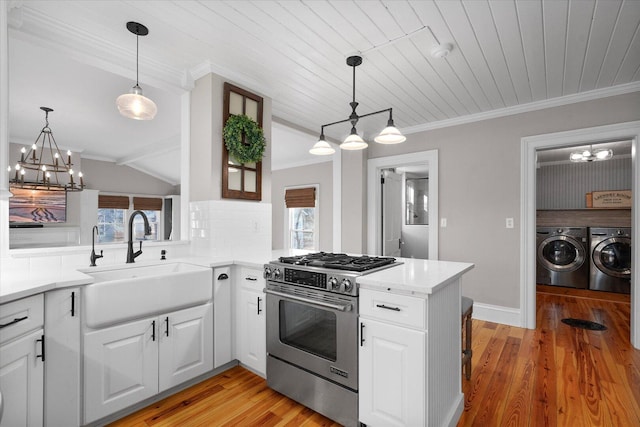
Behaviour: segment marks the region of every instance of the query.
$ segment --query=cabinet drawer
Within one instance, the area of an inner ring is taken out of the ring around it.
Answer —
[[[265,280],[262,275],[263,274],[262,270],[254,269],[246,267],[239,267],[237,278],[240,286],[246,287],[262,292],[266,285]]]
[[[360,289],[360,296],[359,300],[360,308],[360,315],[376,319],[426,330],[427,307],[426,300],[422,298],[394,294],[364,289]]]
[[[42,293],[31,297],[26,298],[7,303],[0,306],[0,337],[0,344],[13,339],[29,331],[42,327],[44,323],[44,298]]]

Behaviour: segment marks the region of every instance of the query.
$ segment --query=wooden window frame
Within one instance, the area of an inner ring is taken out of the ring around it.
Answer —
[[[256,169],[247,167],[243,164],[239,165],[233,165],[234,168],[239,169],[241,176],[241,190],[232,190],[228,188],[229,180],[229,154],[223,139],[222,148],[222,198],[252,200],[261,201],[262,179],[262,161],[256,162]],[[243,89],[226,82],[225,81],[223,95],[223,128],[231,114],[229,113],[230,103],[230,93],[233,92],[242,96],[243,100],[243,114],[246,110],[246,99],[249,98],[257,103],[257,121],[260,127],[263,127],[263,98]],[[244,192],[246,171],[255,171],[256,175],[256,192]]]

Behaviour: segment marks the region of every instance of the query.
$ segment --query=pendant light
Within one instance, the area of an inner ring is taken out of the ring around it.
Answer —
[[[131,21],[126,24],[127,29],[132,33],[136,35],[136,85],[131,89],[130,93],[124,94],[119,96],[116,101],[119,112],[125,117],[137,120],[152,120],[155,116],[157,112],[157,108],[154,102],[143,95],[142,91],[138,81],[138,48],[139,36],[146,36],[149,32],[148,28],[142,24]]]
[[[10,186],[18,188],[36,190],[63,191],[71,192],[82,191],[85,186],[83,173],[79,171],[76,176],[78,180],[74,181],[74,175],[71,150],[67,150],[66,155],[60,150],[49,126],[48,115],[55,110],[48,107],[39,107],[45,114],[45,125],[30,148],[22,147],[20,151],[20,160],[16,161],[15,167],[8,166]]]
[[[362,64],[362,57],[358,56],[349,56],[346,61],[347,65],[352,67],[353,73],[352,101],[350,104],[352,112],[349,118],[335,122],[322,125],[319,141],[308,151],[312,154],[317,155],[327,155],[332,154],[336,151],[325,141],[324,132],[324,127],[346,122],[350,122],[352,126],[350,133],[340,146],[341,149],[348,150],[360,150],[369,146],[357,133],[356,125],[360,118],[369,116],[385,112],[389,112],[389,118],[386,126],[378,136],[373,139],[378,143],[383,144],[395,144],[404,142],[407,138],[395,127],[392,116],[392,108],[382,110],[362,115],[361,116],[356,113],[356,109],[359,104],[355,99],[355,71],[356,67]]]

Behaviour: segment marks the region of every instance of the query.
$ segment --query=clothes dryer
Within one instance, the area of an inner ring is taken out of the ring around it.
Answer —
[[[588,227],[571,227],[559,226],[557,227],[537,227],[537,264],[536,273],[537,283],[551,285],[587,289],[589,282],[588,239]]]
[[[590,283],[589,288],[593,290],[605,291],[630,294],[631,285],[631,228],[595,228],[590,228]]]

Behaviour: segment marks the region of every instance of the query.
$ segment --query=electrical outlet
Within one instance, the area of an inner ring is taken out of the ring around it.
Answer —
[[[506,228],[511,229],[515,228],[514,227],[514,218],[506,218]]]
[[[447,218],[441,218],[440,224],[441,228],[446,228],[447,226]]]

